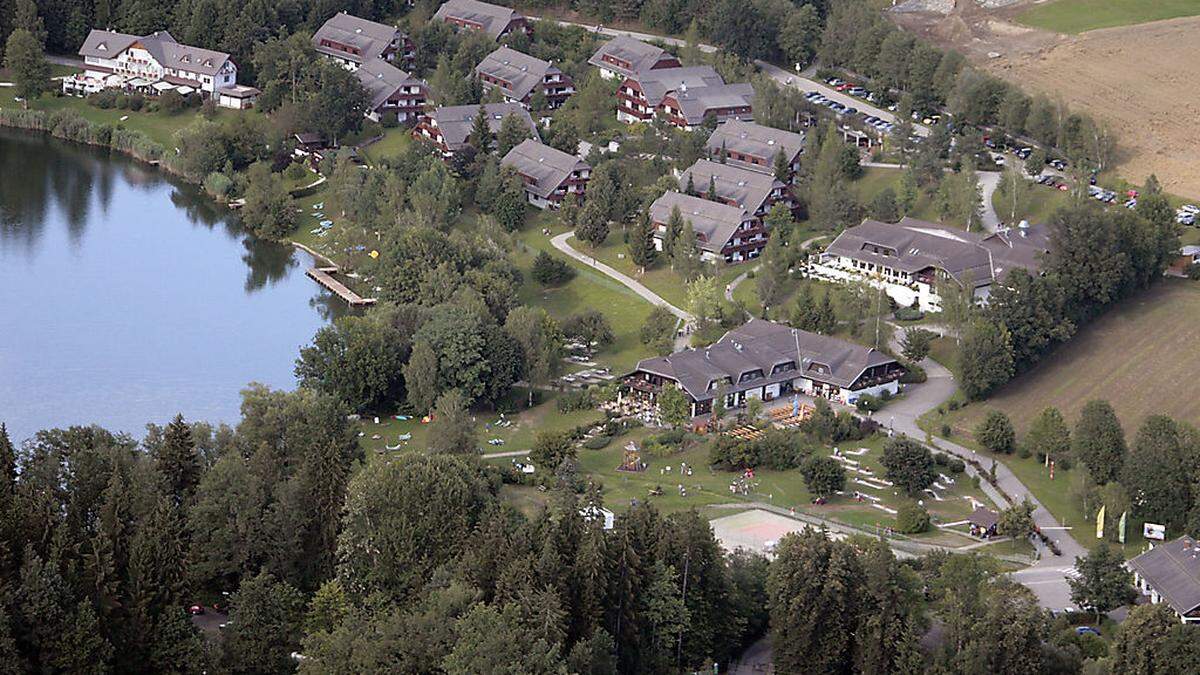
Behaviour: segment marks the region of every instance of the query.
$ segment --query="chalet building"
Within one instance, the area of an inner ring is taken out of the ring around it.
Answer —
[[[1154,604],[1165,602],[1172,608],[1183,623],[1200,624],[1200,542],[1189,536],[1184,536],[1172,541],[1158,545],[1128,561],[1127,566],[1133,573],[1136,587]]]
[[[757,258],[766,244],[767,234],[760,219],[743,208],[669,190],[651,204],[649,212],[651,221],[655,227],[655,247],[661,251],[672,213],[677,209],[684,222],[690,223],[696,236],[701,258],[705,260],[722,260],[728,263],[735,263]]]
[[[759,172],[774,175],[776,158],[782,151],[792,178],[800,168],[800,158],[805,146],[805,135],[741,120],[730,120],[718,125],[706,143],[706,150],[710,157],[726,163]]]
[[[851,404],[864,395],[878,396],[884,392],[897,393],[904,369],[895,359],[878,350],[761,319],[751,319],[748,323],[730,331],[710,346],[641,360],[633,371],[622,379],[622,397],[629,397],[656,418],[658,396],[665,387],[678,387],[690,401],[692,417],[711,414],[714,399],[723,393],[727,409],[743,407],[750,398],[770,401],[800,394]]]
[[[764,218],[775,203],[783,203],[792,211],[799,205],[792,194],[789,186],[769,174],[761,173],[730,164],[726,164],[702,158],[681,174],[679,181],[680,189],[686,192],[690,184],[693,188],[693,194],[711,199],[715,198],[724,203],[741,208],[759,218]],[[715,191],[715,195],[706,194],[711,186]]]
[[[810,266],[810,274],[832,281],[861,281],[883,289],[900,305],[911,306],[915,300],[922,311],[940,311],[939,285],[948,281],[970,290],[977,302],[985,305],[994,284],[1001,283],[1013,269],[1023,268],[1035,273],[1040,269],[1042,257],[1048,252],[1048,231],[1043,225],[1031,226],[1023,221],[1020,227],[991,233],[974,233],[906,217],[895,225],[868,219],[861,224],[843,231]]]
[[[474,0],[448,0],[434,13],[433,20],[449,24],[458,29],[478,30],[495,39],[516,31],[521,31],[528,34],[532,32],[526,17],[509,8]]]
[[[184,95],[195,93],[230,107],[248,107],[244,102],[248,99],[252,102],[257,90],[237,87],[237,67],[227,53],[179,44],[167,31],[159,31],[143,37],[103,30],[91,30],[78,53],[84,60],[84,73],[62,79],[63,93],[85,96],[109,88],[155,96],[173,89]]]
[[[527,139],[511,149],[501,160],[501,167],[512,167],[522,179],[529,203],[541,209],[558,208],[567,194],[576,193],[581,200],[592,169],[587,163],[576,157],[534,140]]]
[[[399,123],[415,123],[423,111],[428,99],[428,90],[425,82],[394,66],[379,58],[375,58],[360,65],[354,73],[370,97],[369,109],[366,113],[367,117],[378,122],[385,113],[395,113]]]
[[[546,99],[548,107],[557,109],[574,91],[573,80],[550,62],[544,61],[507,47],[502,46],[487,56],[474,69],[486,92],[497,88],[507,101],[529,105],[535,92],[541,91]]]
[[[681,64],[675,56],[658,47],[627,36],[619,36],[601,46],[588,62],[599,69],[600,75],[606,79],[623,79],[636,76],[639,72],[667,68],[680,68]]]
[[[412,40],[398,28],[361,18],[342,11],[330,18],[313,34],[312,43],[315,50],[353,70],[378,58],[406,69],[412,68],[415,55]]]
[[[647,122],[659,116],[678,128],[690,130],[702,124],[707,117],[714,117],[719,121],[730,119],[752,119],[753,86],[749,83],[725,84],[719,74],[709,65],[675,68],[665,68],[640,72],[625,78],[618,91],[617,119],[628,123]]]
[[[468,140],[474,123],[475,116],[480,111],[481,105],[465,105],[459,106],[439,107],[421,117],[412,134],[417,138],[432,143],[440,150],[444,158],[448,159],[468,144]],[[537,128],[526,109],[518,103],[492,103],[481,106],[487,117],[489,128],[493,134],[498,132],[505,117],[515,115],[529,130],[531,138],[541,140]]]

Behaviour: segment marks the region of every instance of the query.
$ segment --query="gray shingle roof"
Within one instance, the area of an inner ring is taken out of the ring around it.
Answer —
[[[434,13],[433,20],[443,21],[447,18],[454,18],[466,20],[482,25],[484,32],[493,38],[497,38],[513,19],[522,16],[512,9],[475,0],[448,0]]]
[[[664,57],[675,58],[663,49],[628,36],[618,36],[601,46],[589,59],[589,64],[602,68],[618,72],[628,77],[651,68]],[[603,59],[606,54],[630,64],[629,68],[624,68]]]
[[[364,63],[380,56],[400,32],[398,28],[368,20],[349,14],[343,11],[330,18],[313,34],[312,43],[316,51],[360,63]],[[360,55],[352,54],[321,46],[321,39],[327,39],[360,49]]]
[[[180,44],[166,31],[158,31],[145,36],[138,36],[109,31],[92,29],[78,52],[80,56],[98,58],[113,59],[134,44],[139,44],[149,52],[162,67],[211,76],[216,75],[229,58],[227,53]]]
[[[375,58],[362,64],[354,73],[371,98],[371,109],[375,110],[397,91],[400,87],[423,84],[421,80],[379,58]]]
[[[961,283],[969,276],[975,286],[987,285],[1001,278],[1017,266],[1037,270],[1040,254],[1046,244],[1043,228],[1031,228],[1028,237],[1015,234],[986,236],[906,217],[895,225],[868,219],[858,226],[847,229],[830,244],[826,252],[913,273],[931,267],[943,270]]]
[[[968,517],[969,522],[985,529],[989,529],[998,524],[998,520],[999,516],[997,512],[981,507],[977,507]]]
[[[867,368],[893,363],[894,359],[880,351],[835,338],[796,329],[761,319],[751,319],[748,323],[727,333],[714,344],[702,349],[690,349],[667,356],[644,359],[638,363],[637,370],[654,373],[675,380],[697,401],[713,398],[719,383],[727,377],[734,383],[727,386],[728,394],[802,376],[843,387],[851,386]],[[796,362],[798,342],[801,366],[772,375],[774,367]],[[740,384],[741,376],[757,370],[762,371],[762,377]]]
[[[448,149],[453,152],[461,149],[466,143],[471,131],[474,118],[479,109],[480,105],[437,107],[429,116],[436,124]],[[488,118],[489,129],[494,133],[499,131],[503,119],[509,115],[515,115],[528,127],[533,138],[540,139],[536,126],[526,110],[518,103],[490,103],[483,106]]]
[[[505,94],[516,100],[523,100],[541,83],[547,74],[561,71],[551,63],[512,49],[503,45],[483,59],[475,68],[476,74],[487,74],[510,83],[510,87],[502,88]]]
[[[535,179],[533,184],[526,184],[526,189],[541,197],[546,198],[575,171],[589,168],[587,164],[578,158],[531,139],[526,139],[509,151],[501,161],[501,166],[510,166],[523,175]]]
[[[707,191],[711,178],[717,194],[722,200],[735,202],[739,206],[751,213],[755,213],[764,208],[767,200],[774,189],[784,187],[783,183],[775,179],[774,176],[753,171],[731,164],[724,164],[702,158],[681,174],[679,181],[680,189],[685,191],[690,177],[696,192],[702,194]]]
[[[634,77],[638,82],[647,101],[652,106],[657,106],[668,93],[679,90],[691,90],[723,86],[724,82],[718,73],[709,65],[651,70],[637,73]]]
[[[673,92],[673,96],[679,103],[688,125],[698,125],[703,122],[705,114],[711,110],[749,106],[753,104],[754,93],[753,86],[749,83],[734,83],[694,88],[680,89]]]
[[[677,206],[684,221],[690,222],[695,233],[703,239],[699,242],[700,248],[716,253],[720,252],[726,243],[741,224],[754,216],[744,209],[673,191],[668,191],[652,203],[649,211],[651,219],[654,223],[667,223],[674,208]]]
[[[1200,608],[1200,543],[1188,535],[1173,541],[1161,544],[1130,560],[1128,565],[1145,579],[1173,609],[1182,615],[1186,615]]]
[[[768,166],[757,169],[764,171],[774,170],[771,163],[782,148],[788,161],[792,162],[803,150],[805,143],[805,135],[741,120],[730,120],[717,126],[705,145],[710,152],[717,152],[724,146],[728,152],[738,152],[767,160]]]

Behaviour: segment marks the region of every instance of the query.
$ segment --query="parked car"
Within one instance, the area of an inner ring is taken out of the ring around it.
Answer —
[[[1200,214],[1200,208],[1195,205],[1191,204],[1183,204],[1179,209],[1179,211],[1191,214],[1196,215]]]
[[[1017,150],[1015,154],[1021,159],[1023,160],[1027,159],[1032,153],[1032,148],[1028,147],[1022,147]]]
[[[188,613],[193,616],[205,614],[205,608],[199,604],[195,604],[188,607]]]
[[[1075,629],[1077,635],[1081,636],[1088,634],[1094,635],[1100,638],[1101,634],[1100,631],[1093,627],[1089,626],[1077,626]]]
[[[1047,161],[1047,164],[1061,171],[1067,169],[1067,164],[1064,160],[1058,159],[1051,159]]]
[[[838,78],[834,77],[826,80],[826,83],[831,86],[836,87],[844,83],[844,81]]]
[[[1135,198],[1130,198],[1125,201],[1124,206],[1129,209],[1133,209],[1137,207],[1138,200]]]

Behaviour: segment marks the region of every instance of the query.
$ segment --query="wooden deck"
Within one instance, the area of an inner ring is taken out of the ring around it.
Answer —
[[[363,298],[332,276],[338,272],[338,267],[312,267],[307,269],[306,274],[315,281],[343,299],[352,307],[360,307],[372,305],[377,302],[377,298]]]

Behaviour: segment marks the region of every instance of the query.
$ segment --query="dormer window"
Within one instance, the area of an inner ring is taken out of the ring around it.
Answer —
[[[105,43],[99,43],[97,47],[98,52],[99,51],[107,51],[107,47]]]

